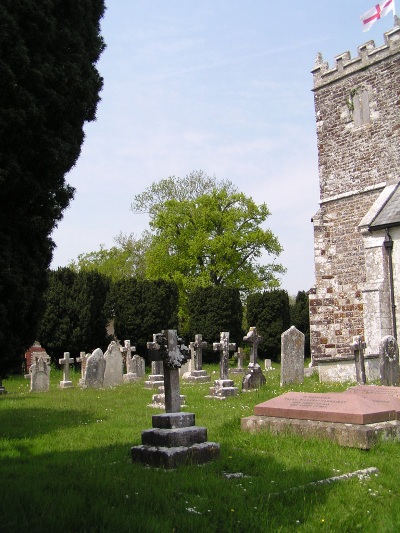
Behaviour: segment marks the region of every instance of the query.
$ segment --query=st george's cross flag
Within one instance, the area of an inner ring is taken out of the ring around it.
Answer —
[[[381,3],[377,4],[372,8],[365,13],[360,17],[363,25],[363,32],[368,31],[375,22],[379,19],[384,16],[391,11],[394,13],[394,0],[383,0]]]

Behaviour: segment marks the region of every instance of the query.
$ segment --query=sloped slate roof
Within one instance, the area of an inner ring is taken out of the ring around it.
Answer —
[[[397,187],[394,192],[386,202],[380,211],[369,226],[369,230],[375,230],[390,227],[396,226],[400,225],[400,187]]]

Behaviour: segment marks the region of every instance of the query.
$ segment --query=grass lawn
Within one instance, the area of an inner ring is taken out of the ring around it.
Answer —
[[[0,489],[0,528],[1,532],[167,532],[303,532],[307,531],[348,532],[400,532],[400,443],[382,442],[370,451],[342,448],[328,441],[304,440],[299,437],[241,432],[240,419],[252,414],[254,405],[290,390],[316,392],[345,390],[346,385],[319,384],[316,376],[306,378],[302,386],[279,387],[279,367],[275,365],[275,370],[265,373],[268,382],[261,390],[246,393],[221,401],[204,398],[210,385],[193,385],[181,383],[181,393],[187,397],[185,411],[195,412],[197,425],[208,428],[208,440],[221,443],[221,458],[205,465],[181,467],[175,470],[152,469],[130,461],[130,447],[141,443],[141,431],[150,428],[152,415],[162,411],[147,407],[154,392],[143,387],[143,381],[103,390],[57,389],[63,374],[52,368],[50,393],[29,393],[29,381],[16,376],[2,382],[9,394],[0,397],[0,442],[1,464]],[[369,467],[378,467],[378,474],[317,486],[307,485],[316,481]],[[205,369],[216,379],[218,375],[218,365],[204,365]],[[80,374],[72,372],[72,381],[77,384]],[[240,391],[241,376],[233,376]],[[236,477],[226,477],[226,473],[242,474]]]

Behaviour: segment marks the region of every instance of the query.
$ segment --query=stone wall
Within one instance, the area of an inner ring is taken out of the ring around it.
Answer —
[[[388,182],[400,175],[400,27],[396,27],[385,34],[385,44],[377,48],[372,40],[358,48],[358,57],[352,59],[348,52],[336,57],[334,67],[330,68],[319,53],[313,71],[318,150],[320,190],[320,209],[313,218],[314,234],[316,283],[310,292],[310,315],[311,347],[313,362],[330,358],[338,359],[351,357],[350,344],[354,335],[364,335],[364,323],[365,301],[363,293],[366,277],[364,238],[359,229],[359,224]]]

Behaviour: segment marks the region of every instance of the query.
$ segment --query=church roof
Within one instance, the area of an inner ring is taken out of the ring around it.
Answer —
[[[369,227],[370,230],[376,230],[388,227],[391,227],[400,225],[400,187],[397,187],[393,193],[388,199],[372,222]]]

